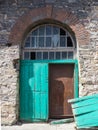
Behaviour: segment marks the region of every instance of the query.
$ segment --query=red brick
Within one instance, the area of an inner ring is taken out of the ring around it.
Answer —
[[[67,10],[57,8],[53,8],[52,5],[46,5],[46,7],[44,7],[33,9],[29,11],[18,19],[16,22],[16,23],[12,29],[9,37],[9,42],[13,43],[14,44],[21,43],[26,33],[28,33],[33,26],[37,23],[42,20],[43,21],[47,19],[54,21],[52,20],[54,20],[58,22],[58,21],[63,24],[66,25],[75,33],[76,39],[78,39],[78,43],[81,44],[85,44],[89,43],[89,35],[85,28],[84,27],[75,15]]]

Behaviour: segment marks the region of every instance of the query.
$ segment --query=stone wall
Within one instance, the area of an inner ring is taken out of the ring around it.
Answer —
[[[62,9],[70,11],[77,16],[77,17],[81,23],[89,33],[90,34],[89,39],[89,44],[84,44],[86,43],[85,38],[84,41],[85,43],[81,44],[80,45],[76,36],[76,38],[78,46],[78,50],[77,55],[78,53],[79,67],[79,90],[80,96],[87,95],[95,93],[98,93],[98,2],[95,0],[43,0],[1,0],[0,3],[0,55],[0,76],[1,96],[1,106],[2,124],[12,124],[16,123],[19,119],[19,71],[17,67],[14,63],[17,62],[20,57],[20,47],[19,43],[15,43],[17,44],[15,45],[10,46],[9,37],[10,33],[11,35],[11,30],[15,24],[18,19],[29,11],[36,8],[36,9],[40,7],[45,7],[47,4],[52,6],[58,9]],[[78,26],[77,29],[79,30]]]
[[[1,118],[2,124],[12,124],[16,123],[16,119],[18,119],[19,100],[19,95],[18,95],[19,90],[18,71],[18,66],[17,68],[14,64],[14,60],[18,58],[19,60],[19,48],[18,46],[14,46],[10,47],[1,46],[0,49],[0,78],[1,94]]]
[[[80,72],[80,94],[81,96],[91,94],[98,93],[98,6],[93,6],[92,9],[87,18],[88,20],[87,24],[86,22],[83,23],[90,34],[90,43],[87,45],[79,46],[79,56]]]

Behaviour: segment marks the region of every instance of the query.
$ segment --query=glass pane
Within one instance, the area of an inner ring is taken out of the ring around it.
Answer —
[[[33,36],[37,36],[38,34],[38,29],[37,29],[33,31],[32,34]]]
[[[33,47],[37,47],[37,42],[38,40],[36,36],[34,37],[32,37],[32,42],[31,46]]]
[[[43,52],[43,59],[48,59],[48,52]]]
[[[49,59],[54,59],[54,52],[49,52]]]
[[[56,59],[60,59],[60,52],[56,52]]]
[[[56,35],[58,34],[59,36],[59,28],[57,27],[53,27],[53,34]]]
[[[40,35],[44,36],[45,32],[45,27],[43,26],[39,28],[39,35]]]
[[[25,47],[30,47],[30,37],[28,37],[25,42]]]
[[[52,38],[52,42],[54,47],[57,47],[59,44],[59,38],[60,40],[58,33],[57,35],[53,35]]]
[[[46,28],[46,35],[51,35],[52,29],[53,28],[49,25],[47,25]]]
[[[31,52],[30,55],[30,59],[35,60],[35,52]]]
[[[24,59],[29,59],[29,57],[30,53],[28,52],[24,52]]]
[[[36,59],[40,59],[38,60],[42,59],[42,52],[36,52]]]
[[[73,59],[73,52],[68,52],[68,59]]]
[[[62,59],[67,59],[67,52],[62,52]]]
[[[64,37],[60,37],[60,47],[65,47],[66,45],[66,38]]]
[[[73,45],[72,41],[70,37],[67,37],[67,47],[73,47]]]
[[[46,47],[51,47],[51,37],[46,37]]]
[[[39,37],[39,47],[44,47],[44,37]]]
[[[66,34],[65,30],[61,29],[60,30],[60,35],[66,35]]]

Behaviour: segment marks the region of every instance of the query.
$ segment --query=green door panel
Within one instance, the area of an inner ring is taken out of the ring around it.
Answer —
[[[34,87],[35,91],[40,91],[41,87],[41,64],[39,63],[34,63],[33,68],[34,66],[34,71],[35,85],[35,89]],[[39,85],[40,85],[40,86],[39,87]]]
[[[48,98],[48,94],[42,93],[41,96],[41,104],[43,104],[41,108],[41,118],[46,119],[48,119],[48,104],[46,104]]]
[[[24,120],[33,121],[47,120],[48,118],[48,64],[46,63],[33,63],[29,61],[30,62],[24,62],[20,63],[20,119]]]
[[[40,115],[41,113],[40,108],[41,108],[40,95],[41,95],[40,92],[35,92],[35,101],[34,99],[35,108],[34,106],[35,119],[41,119]]]
[[[48,65],[46,64],[45,63],[43,67],[43,64],[41,64],[41,91],[43,92],[47,92],[48,94]],[[44,83],[44,81],[45,81],[45,82]]]

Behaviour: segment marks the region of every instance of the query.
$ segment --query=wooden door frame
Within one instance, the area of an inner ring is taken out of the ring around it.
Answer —
[[[79,77],[77,76],[79,76],[78,72],[79,74],[78,67],[78,60],[74,59],[76,60],[71,60],[67,59],[69,60],[20,60],[20,63],[25,62],[37,63],[41,63],[54,64],[74,64],[74,98],[78,98],[79,96]],[[49,106],[48,108],[48,119],[49,117]],[[48,96],[48,100],[49,102],[49,98]],[[47,89],[49,90],[49,88]],[[47,92],[49,93],[49,91]],[[47,95],[49,96],[49,94]],[[48,76],[49,76],[49,75],[48,74]],[[49,78],[48,77],[48,79],[49,79]]]
[[[78,98],[79,96],[79,77],[78,64],[78,60],[48,60],[48,63],[51,64],[74,64],[74,98]],[[49,117],[49,107],[48,109],[48,119]],[[49,101],[49,96],[48,99]],[[48,69],[48,71],[49,71],[49,70]],[[49,79],[49,78],[48,77],[48,79]],[[48,89],[49,89],[49,88],[48,87]],[[49,92],[49,91],[48,90],[48,92]],[[48,95],[49,95],[49,94],[48,93]]]
[[[74,98],[78,98],[79,96],[79,77],[78,64],[78,60],[71,60],[67,59],[69,60],[48,60],[48,63],[51,64],[51,63],[54,64],[74,64]]]

